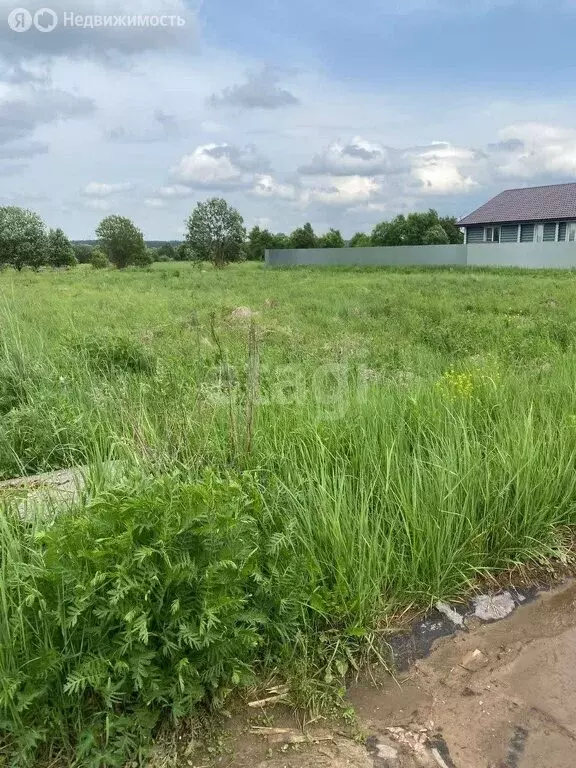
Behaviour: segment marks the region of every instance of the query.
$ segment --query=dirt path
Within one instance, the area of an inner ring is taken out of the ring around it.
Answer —
[[[348,695],[357,712],[362,740],[355,741],[329,729],[313,727],[303,732],[279,712],[272,726],[288,732],[251,734],[245,719],[232,727],[231,751],[217,758],[220,765],[247,768],[570,768],[576,767],[576,584],[570,583],[558,590],[539,596],[535,601],[517,608],[511,615],[501,621],[485,623],[475,618],[465,620],[467,625],[453,636],[439,640],[429,657],[416,662],[397,682],[389,680],[379,689],[363,685],[354,686]],[[189,765],[208,764],[197,757]]]

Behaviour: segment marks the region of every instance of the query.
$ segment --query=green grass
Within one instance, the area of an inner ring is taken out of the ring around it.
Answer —
[[[516,565],[566,557],[570,527],[576,523],[576,277],[570,272],[326,269],[268,271],[259,265],[238,265],[223,271],[167,263],[148,270],[0,273],[0,477],[115,459],[125,463],[125,480],[90,485],[81,504],[58,516],[21,523],[5,494],[0,557],[0,762],[27,764],[57,756],[75,765],[118,765],[144,748],[161,721],[185,715],[201,704],[219,705],[228,693],[265,674],[288,679],[299,701],[322,702],[359,652],[405,607],[460,596],[480,577]],[[252,322],[232,315],[239,306],[256,312]]]

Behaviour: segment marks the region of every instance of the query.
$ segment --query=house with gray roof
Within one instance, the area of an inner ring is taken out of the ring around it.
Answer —
[[[511,243],[576,241],[576,183],[543,186],[506,190],[495,197],[469,215],[459,221],[459,226],[465,229],[465,242],[470,244],[485,243]]]

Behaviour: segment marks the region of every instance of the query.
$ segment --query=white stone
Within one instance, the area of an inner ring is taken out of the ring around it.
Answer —
[[[461,662],[461,666],[469,672],[475,672],[488,664],[489,658],[479,649],[475,649],[475,650],[467,654]]]
[[[398,750],[390,745],[384,744],[378,744],[377,749],[378,753],[378,757],[382,759],[389,760],[394,760],[398,759]]]
[[[464,619],[461,615],[448,604],[441,601],[438,601],[435,606],[438,611],[444,615],[457,626],[464,628],[465,624]]]
[[[474,599],[475,611],[475,616],[484,621],[493,621],[502,619],[511,614],[515,609],[516,605],[512,596],[508,591],[498,595],[483,595]]]

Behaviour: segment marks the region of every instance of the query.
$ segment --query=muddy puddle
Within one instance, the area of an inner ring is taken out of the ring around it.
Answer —
[[[402,671],[377,686],[360,682],[349,689],[348,697],[357,714],[357,726],[348,732],[321,720],[305,727],[280,706],[266,706],[255,727],[254,711],[234,718],[222,742],[225,746],[219,754],[193,753],[181,765],[211,768],[215,765],[247,768],[576,768],[576,583],[572,582],[545,594],[514,592],[510,615],[498,620],[477,618],[472,607],[456,610],[464,621],[451,621],[441,610],[432,614],[396,647]],[[494,605],[507,604],[507,597]]]

